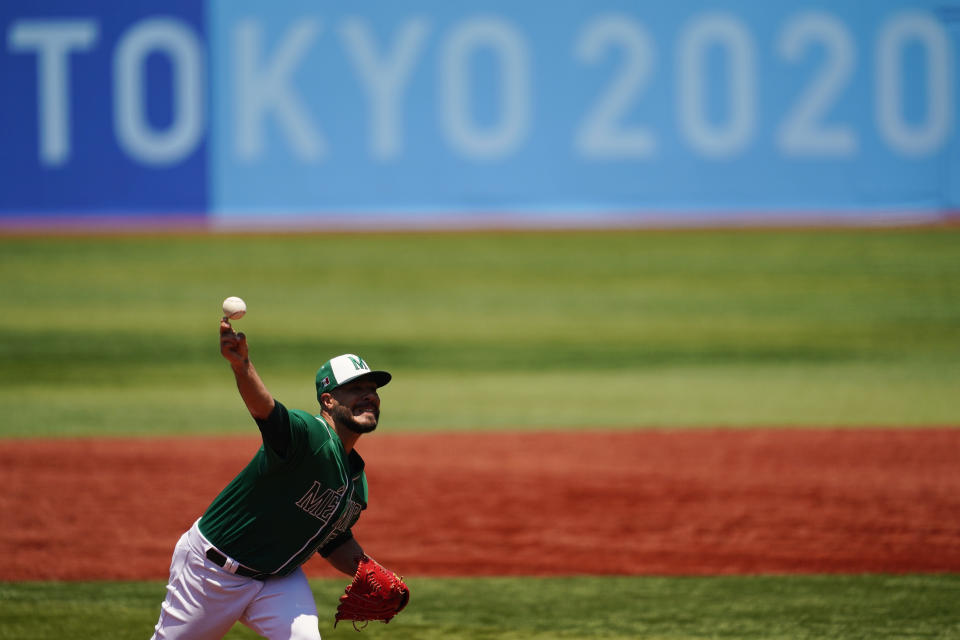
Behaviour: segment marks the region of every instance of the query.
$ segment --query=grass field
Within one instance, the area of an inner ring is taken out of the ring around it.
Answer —
[[[272,392],[291,406],[313,408],[313,372],[331,354],[354,351],[396,375],[384,393],[383,429],[401,431],[748,426],[960,426],[960,229],[785,230],[266,236],[190,235],[0,238],[0,280],[7,308],[0,318],[0,437],[248,433],[251,425],[217,349],[219,302],[229,294],[245,297],[251,313],[236,325],[248,334],[254,360]],[[390,626],[370,625],[366,637],[419,638],[877,639],[960,638],[960,575],[869,576],[621,577],[453,580],[412,578],[412,606]],[[148,637],[158,614],[163,583],[0,583],[0,639],[51,639],[74,635],[111,639]],[[330,611],[344,582],[319,580],[312,583],[321,611]],[[323,637],[356,637],[349,626],[333,630],[321,620]],[[228,638],[255,637],[239,626]]]
[[[225,433],[250,427],[217,351],[216,328],[220,301],[229,294],[245,297],[251,312],[236,325],[248,334],[255,361],[273,393],[293,406],[313,407],[312,374],[326,357],[349,350],[395,373],[395,383],[384,391],[384,425],[396,430],[743,425],[922,425],[960,423],[960,229],[876,229],[807,231],[635,231],[564,233],[251,236],[189,235],[42,238],[0,237],[0,278],[8,307],[0,320],[0,403],[6,415],[0,435]],[[583,402],[570,401],[573,391],[589,389]]]
[[[463,640],[581,638],[680,640],[705,639],[770,640],[862,640],[951,639],[960,636],[960,617],[955,609],[960,593],[960,576],[768,576],[760,577],[678,578],[602,578],[578,577],[531,580],[499,578],[477,580],[457,579],[410,580],[413,598],[407,610],[388,625],[370,623],[362,637],[398,640],[456,638]],[[143,639],[149,637],[157,617],[165,585],[151,582],[123,583],[0,583],[0,640],[39,640],[77,635],[105,640]],[[311,581],[319,611],[332,611],[342,586],[338,580]],[[349,624],[332,629],[332,617],[319,621],[323,638],[356,638],[355,632]],[[258,637],[239,624],[225,637],[235,640]]]

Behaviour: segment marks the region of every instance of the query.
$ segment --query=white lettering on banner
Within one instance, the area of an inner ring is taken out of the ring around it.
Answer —
[[[648,158],[655,153],[657,144],[653,133],[647,128],[635,125],[627,126],[623,122],[636,94],[646,88],[655,66],[656,54],[652,37],[643,25],[624,15],[605,15],[588,23],[576,44],[575,55],[579,61],[589,64],[597,64],[608,49],[619,47],[624,50],[624,60],[614,80],[593,105],[576,131],[575,148],[585,156],[610,159]]]
[[[37,97],[39,158],[42,165],[52,167],[64,165],[69,159],[71,154],[70,70],[69,55],[73,52],[85,51],[95,46],[99,33],[98,24],[94,20],[79,19],[75,20],[23,20],[12,23],[8,33],[8,47],[15,52],[35,52],[37,56]]]
[[[300,159],[309,162],[318,162],[326,152],[326,142],[309,117],[309,113],[292,85],[291,75],[319,33],[320,25],[315,19],[303,19],[295,22],[284,36],[268,61],[262,62],[262,28],[256,21],[248,19],[239,22],[235,28],[233,57],[235,61],[234,73],[235,97],[231,103],[236,110],[237,134],[235,138],[239,157],[246,162],[254,161],[262,154],[264,147],[264,120],[269,113],[273,115],[291,147]]]
[[[723,158],[732,156],[747,146],[753,135],[756,123],[755,111],[756,107],[755,87],[756,73],[754,45],[748,31],[741,21],[731,15],[707,13],[696,17],[681,33],[678,49],[679,73],[679,103],[681,134],[699,151],[708,157]],[[724,123],[713,124],[708,120],[707,112],[705,63],[708,51],[712,46],[725,50],[728,75],[728,120]]]
[[[459,23],[447,37],[441,49],[441,69],[440,86],[441,120],[443,130],[453,148],[472,160],[491,160],[501,158],[516,150],[529,133],[531,104],[530,63],[526,42],[513,26],[498,18],[475,18]],[[470,57],[480,48],[489,48],[498,57],[501,83],[498,95],[500,99],[499,120],[487,129],[479,128],[470,116],[472,101],[469,67]]]
[[[679,152],[722,161],[740,157],[757,145],[769,145],[783,158],[855,160],[863,147],[879,145],[909,160],[935,156],[951,141],[956,125],[956,40],[933,11],[909,10],[871,17],[874,30],[861,33],[836,14],[821,10],[788,14],[761,38],[744,21],[750,16],[710,11],[692,12],[676,33],[653,31],[632,12],[585,15],[559,51],[538,52],[538,77],[562,77],[574,65],[593,74],[611,72],[611,77],[571,86],[584,111],[561,123],[557,118],[534,118],[534,105],[568,99],[564,85],[549,84],[553,93],[537,97],[531,47],[558,44],[545,33],[528,34],[498,14],[469,16],[439,31],[421,16],[402,17],[385,27],[372,17],[348,17],[333,25],[340,56],[320,62],[349,69],[367,108],[365,129],[349,132],[354,140],[368,134],[367,154],[373,162],[395,162],[405,157],[412,79],[426,70],[437,88],[424,98],[437,112],[435,130],[417,132],[438,137],[453,159],[479,163],[497,163],[527,150],[537,126],[568,140],[574,161],[655,161],[667,140],[679,139]],[[120,28],[110,59],[111,70],[112,125],[120,150],[134,161],[149,166],[174,166],[192,155],[207,134],[206,45],[188,21],[153,16]],[[316,66],[306,63],[322,31],[318,18],[298,17],[267,44],[265,25],[254,16],[229,24],[228,40],[214,57],[224,60],[230,96],[217,96],[228,105],[225,136],[241,164],[263,161],[267,144],[285,145],[295,161],[319,164],[334,153],[328,144],[319,112]],[[90,86],[89,57],[77,57],[112,44],[96,18],[13,20],[6,32],[6,54],[31,54],[36,63],[37,156],[42,167],[63,167],[74,157],[73,102],[72,87]],[[171,67],[171,122],[161,127],[148,119],[147,62],[151,55],[162,55]],[[785,96],[760,94],[771,86],[760,73],[757,60],[766,55],[764,72],[802,74]],[[478,59],[493,60],[490,94],[479,95]],[[637,116],[648,103],[677,119]],[[35,99],[7,89],[3,101]],[[477,118],[478,105],[491,107],[484,119]],[[760,109],[769,104],[784,105],[778,113]],[[381,41],[374,34],[389,29]],[[770,51],[756,47],[770,41]]]
[[[427,20],[419,19],[408,20],[401,26],[394,45],[383,54],[378,55],[369,26],[366,22],[358,19],[347,19],[340,29],[341,37],[370,103],[371,125],[371,153],[377,160],[388,160],[401,156],[403,143],[402,128],[402,99],[412,71],[419,56],[428,32]]]
[[[904,155],[919,156],[933,152],[941,146],[948,137],[952,125],[951,116],[953,101],[951,80],[953,76],[949,41],[942,27],[928,13],[908,12],[897,15],[884,25],[878,37],[876,47],[877,124],[882,137],[895,149]],[[926,114],[925,121],[913,126],[907,122],[903,110],[904,91],[902,81],[904,73],[901,63],[906,48],[911,41],[921,46],[926,56],[925,93]]]
[[[789,21],[779,40],[779,53],[788,62],[799,63],[806,52],[820,45],[825,55],[813,80],[806,88],[777,131],[777,143],[784,153],[791,156],[850,157],[858,150],[858,140],[850,126],[840,124],[828,125],[825,120],[852,76],[855,68],[855,49],[850,33],[836,17],[820,12],[807,12]]]
[[[163,18],[154,18],[141,21],[125,33],[119,42],[114,57],[114,113],[116,134],[121,147],[134,158],[147,165],[164,166],[176,164],[191,154],[201,139],[205,126],[204,74],[205,64],[201,46],[192,30],[177,21]],[[156,131],[148,121],[145,100],[146,95],[145,66],[147,56],[155,52],[164,54],[171,61],[173,82],[169,96],[174,106],[172,124],[164,131]]]

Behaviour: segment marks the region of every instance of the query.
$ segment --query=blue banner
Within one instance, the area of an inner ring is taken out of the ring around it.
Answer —
[[[0,28],[4,45],[0,60],[2,151],[0,158],[0,216],[70,214],[178,215],[202,213],[207,209],[207,156],[206,39],[202,6],[192,0],[137,2],[38,0],[0,3]]]
[[[290,217],[323,221],[511,220],[520,222],[629,220],[854,218],[866,215],[929,218],[960,210],[960,144],[956,130],[960,7],[938,2],[895,0],[772,3],[756,0],[656,4],[624,0],[450,3],[439,0],[373,1],[357,5],[328,0],[129,2],[47,1],[0,6],[3,37],[0,120],[6,133],[0,164],[0,216],[94,212],[164,215],[201,213],[220,223],[276,221]]]

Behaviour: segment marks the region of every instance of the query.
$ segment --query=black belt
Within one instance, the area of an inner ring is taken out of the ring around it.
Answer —
[[[258,572],[242,565],[238,564],[236,569],[233,573],[240,576],[247,577],[259,580],[264,580],[272,574]],[[211,546],[206,552],[206,558],[213,562],[219,566],[226,569],[228,558]]]

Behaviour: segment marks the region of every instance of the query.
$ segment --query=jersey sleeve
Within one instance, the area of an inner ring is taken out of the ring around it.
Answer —
[[[304,441],[307,428],[300,416],[287,410],[283,404],[275,400],[275,405],[270,415],[264,420],[255,420],[261,432],[268,464],[270,466],[280,465],[294,457]]]
[[[283,405],[275,400],[274,408],[266,419],[255,419],[262,435],[263,443],[282,458],[286,456],[290,443],[290,424],[289,413]]]
[[[326,558],[330,556],[336,549],[349,540],[353,538],[352,529],[348,529],[343,533],[335,538],[320,549],[319,550],[321,557]]]

